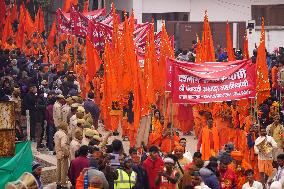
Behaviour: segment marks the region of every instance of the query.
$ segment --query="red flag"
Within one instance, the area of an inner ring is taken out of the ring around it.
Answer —
[[[52,49],[54,44],[54,39],[56,35],[56,21],[53,21],[49,35],[47,41],[48,44],[47,44],[50,49]]]
[[[226,40],[227,45],[227,49],[228,61],[232,61],[236,60],[233,50],[233,46],[231,38],[230,27],[228,22],[227,20],[226,32],[226,36],[227,42]]]
[[[257,57],[256,61],[257,71],[256,85],[257,97],[257,103],[260,104],[270,96],[270,85],[268,75],[268,67],[266,61],[265,41],[265,40],[264,19],[262,18],[261,32],[260,43],[257,52]]]
[[[87,73],[90,79],[92,80],[95,76],[96,72],[99,68],[101,64],[101,61],[98,53],[91,41],[89,37],[86,37],[86,61]]]
[[[244,40],[243,55],[243,59],[249,59],[248,43],[247,33],[246,31],[245,33]]]

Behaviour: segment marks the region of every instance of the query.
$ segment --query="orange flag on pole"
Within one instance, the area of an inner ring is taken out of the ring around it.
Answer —
[[[9,37],[12,36],[13,32],[11,22],[11,15],[9,12],[8,15],[6,18],[4,28],[2,34],[2,42],[5,43],[6,43]]]
[[[227,20],[226,31],[226,36],[227,42],[226,40],[227,45],[227,49],[228,61],[232,61],[236,60],[233,50],[233,46],[231,37],[230,28],[228,21]]]
[[[245,33],[244,40],[243,55],[243,59],[249,59],[248,43],[247,33],[246,31]]]
[[[17,4],[12,4],[11,13],[11,22],[15,22],[13,21],[18,20],[18,15]]]
[[[62,12],[69,12],[71,7],[71,4],[76,5],[78,4],[78,0],[65,0],[65,3],[62,10],[64,11]]]
[[[268,67],[266,61],[265,41],[265,40],[264,19],[262,18],[261,32],[260,43],[257,52],[256,66],[257,68],[256,88],[257,94],[256,93],[257,98],[257,101],[258,105],[260,104],[270,96],[270,85],[268,75]]]
[[[25,32],[26,32],[30,35],[32,35],[34,33],[35,29],[35,24],[30,15],[28,10],[26,8],[25,11]]]
[[[204,21],[203,26],[202,45],[203,50],[204,54],[204,58],[206,58],[202,61],[212,62],[216,62],[215,55],[213,40],[209,23],[208,18],[207,11],[205,11]]]
[[[35,22],[35,29],[40,33],[42,33],[45,29],[44,18],[44,14],[41,7],[40,6],[36,15]]]
[[[196,33],[197,39],[196,54],[195,62],[197,63],[201,63],[204,62],[204,57],[202,45],[197,34]]]
[[[166,61],[167,57],[172,58],[174,57],[174,50],[171,42],[166,30],[165,24],[163,24],[162,27],[161,35],[160,52],[159,63],[159,67],[157,72],[160,73],[159,76],[159,82],[160,80],[159,89],[160,95],[164,95],[165,90],[166,76]]]
[[[54,39],[56,35],[56,21],[53,21],[49,35],[47,40],[47,44],[50,49],[52,49],[54,44]]]
[[[94,46],[89,37],[86,37],[86,61],[87,73],[88,75],[91,80],[95,77],[96,72],[99,68],[101,64],[101,61],[99,55],[97,51],[94,47]]]
[[[24,39],[23,35],[24,37],[25,27],[25,10],[26,12],[25,7],[23,3],[20,7],[20,12],[19,21],[18,30],[16,36],[16,43],[19,48],[22,48],[23,46]]]
[[[144,75],[146,88],[144,89],[147,91],[145,95],[146,95],[146,99],[148,107],[153,104],[155,104],[156,99],[155,94],[154,81],[158,85],[157,80],[154,80],[154,75],[157,75],[157,71],[159,70],[154,70],[154,64],[157,64],[157,59],[155,47],[154,38],[154,32],[153,25],[152,23],[150,27],[151,27],[149,32],[148,33],[146,45],[145,57],[144,64]]]
[[[84,6],[83,11],[85,13],[89,11],[89,0],[87,0],[84,2]]]

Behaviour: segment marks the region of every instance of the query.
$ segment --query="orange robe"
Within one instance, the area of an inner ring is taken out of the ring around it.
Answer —
[[[220,147],[220,145],[219,140],[220,140],[217,128],[214,126],[210,129],[209,130],[208,126],[204,126],[200,134],[198,142],[197,148],[199,151],[201,146],[202,148],[202,160],[210,160],[208,159],[212,156],[216,156],[219,151]]]
[[[152,131],[149,136],[149,139],[148,146],[150,146],[154,145],[159,146],[161,141],[162,137],[163,128],[160,122],[160,121],[155,118],[153,118],[152,123]]]
[[[114,132],[117,131],[119,125],[121,114],[121,110],[111,110],[110,113],[110,120],[111,124],[110,131]]]
[[[173,153],[171,152],[173,151],[175,147],[179,145],[179,138],[178,136],[174,134],[172,138],[172,140],[170,136],[168,136],[164,137],[161,141],[160,150],[165,154]]]

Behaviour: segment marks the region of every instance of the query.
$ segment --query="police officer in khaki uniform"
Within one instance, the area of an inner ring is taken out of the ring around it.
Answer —
[[[63,95],[59,94],[57,97],[57,99],[53,107],[53,114],[54,124],[56,128],[57,128],[62,121],[63,121],[62,112],[62,107],[65,103],[65,100]]]
[[[81,129],[76,129],[74,133],[74,137],[70,144],[70,160],[71,162],[74,158],[75,160],[75,155],[77,150],[81,147],[82,143],[83,135],[83,131],[82,133]]]
[[[57,185],[57,188],[67,188],[67,178],[68,164],[68,160],[70,152],[69,150],[70,146],[69,147],[69,142],[67,134],[68,124],[65,122],[60,122],[59,126],[58,124],[58,128],[59,130],[55,133],[54,137],[55,149],[57,161],[57,168],[56,173],[57,171],[57,177],[56,181]]]

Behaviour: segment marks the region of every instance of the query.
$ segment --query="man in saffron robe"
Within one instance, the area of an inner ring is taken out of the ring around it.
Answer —
[[[162,152],[166,154],[171,153],[174,149],[175,147],[179,145],[179,137],[175,134],[175,130],[172,127],[172,123],[168,123],[166,128],[164,129],[163,133],[163,137],[160,141],[160,148]]]
[[[163,128],[163,127],[160,122],[160,112],[157,108],[155,111],[154,109],[154,115],[152,119],[151,132],[149,136],[149,139],[148,146],[154,146],[152,145],[159,146],[162,138]]]
[[[245,184],[246,180],[245,171],[253,168],[251,166],[248,162],[247,163],[244,159],[243,153],[239,151],[232,151],[231,154],[232,159],[233,157],[233,161],[229,166],[234,172],[236,176],[237,185],[237,189],[242,189],[243,184]]]
[[[200,151],[202,151],[202,160],[210,160],[208,159],[212,156],[214,156],[218,153],[219,149],[219,136],[217,128],[214,126],[213,125],[213,121],[212,116],[207,116],[207,126],[203,127],[198,138],[197,150]]]

